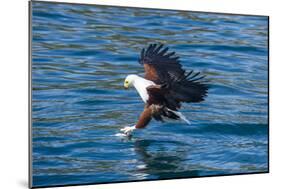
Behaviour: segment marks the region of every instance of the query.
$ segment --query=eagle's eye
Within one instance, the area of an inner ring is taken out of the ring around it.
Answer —
[[[126,81],[124,82],[127,84],[130,82]]]

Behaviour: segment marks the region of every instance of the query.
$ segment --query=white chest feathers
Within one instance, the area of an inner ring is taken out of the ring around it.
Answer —
[[[155,83],[149,80],[147,80],[143,78],[138,76],[134,81],[134,86],[144,102],[146,103],[149,97],[148,94],[147,89],[146,89],[148,86],[155,85]]]

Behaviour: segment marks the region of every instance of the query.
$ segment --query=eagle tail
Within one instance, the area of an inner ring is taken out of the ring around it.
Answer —
[[[166,117],[170,117],[169,118],[178,120],[179,119],[185,122],[190,125],[191,124],[190,122],[181,112],[172,110],[168,108],[166,108],[165,111]]]

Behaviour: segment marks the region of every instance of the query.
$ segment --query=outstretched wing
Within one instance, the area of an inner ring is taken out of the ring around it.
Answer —
[[[139,63],[143,65],[145,70],[145,78],[154,82],[157,84],[162,84],[160,83],[166,82],[172,79],[173,78],[178,78],[182,76],[185,72],[186,71],[182,69],[182,65],[179,62],[179,57],[175,56],[175,52],[171,52],[167,53],[168,51],[168,47],[164,48],[163,49],[163,44],[158,45],[156,44],[150,44],[148,48],[146,49],[142,49],[139,61]]]
[[[168,52],[168,48],[163,48],[163,44],[158,45],[156,44],[152,44],[146,49],[142,49],[139,61],[139,63],[143,65],[145,70],[145,78],[152,81],[157,84],[162,85],[162,88],[166,88],[165,93],[165,98],[169,107],[174,110],[179,108],[181,102],[199,102],[204,100],[204,98],[207,94],[208,87],[202,80],[205,76],[200,75],[200,72],[195,73],[192,71],[186,73],[179,61],[179,57],[175,55],[175,52]]]
[[[207,97],[208,87],[202,79],[206,76],[199,76],[200,72],[193,74],[193,71],[188,72],[190,73],[184,75],[183,77],[176,79],[175,79],[168,84],[169,92],[168,96],[177,101],[182,102],[200,102],[204,100],[204,97]]]

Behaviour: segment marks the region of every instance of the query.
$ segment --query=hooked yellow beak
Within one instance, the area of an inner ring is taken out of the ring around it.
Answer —
[[[129,88],[129,83],[130,82],[126,81],[124,83],[124,88],[127,89]]]

